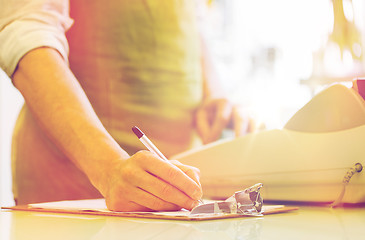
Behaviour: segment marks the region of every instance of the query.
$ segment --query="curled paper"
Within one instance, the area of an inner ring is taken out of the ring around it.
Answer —
[[[254,185],[241,191],[237,192],[230,197],[224,201],[219,201],[211,203],[202,204],[196,207],[191,211],[190,215],[201,214],[235,214],[250,215],[261,216],[263,200],[260,194],[260,190],[263,186],[261,182]]]

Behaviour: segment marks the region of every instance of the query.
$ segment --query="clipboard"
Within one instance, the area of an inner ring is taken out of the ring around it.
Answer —
[[[153,219],[170,220],[193,221],[215,220],[222,219],[240,218],[249,217],[256,217],[251,215],[237,214],[208,214],[190,215],[190,211],[185,210],[166,212],[117,212],[108,210],[104,199],[87,199],[83,200],[76,200],[51,202],[23,205],[8,207],[1,207],[4,209],[18,211],[43,212],[49,213],[68,214],[96,215],[101,216],[107,216],[131,218],[142,218]],[[275,214],[288,212],[298,210],[298,207],[294,207],[281,205],[268,205],[263,207],[262,216],[271,214]]]

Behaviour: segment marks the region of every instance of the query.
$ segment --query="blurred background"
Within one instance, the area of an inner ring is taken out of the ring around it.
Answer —
[[[326,86],[335,82],[350,82],[355,77],[364,76],[364,58],[365,2],[360,0],[308,0],[304,1],[294,0],[257,0],[253,1],[243,0],[212,0],[203,12],[205,33],[210,44],[221,79],[232,100],[247,108],[269,128],[281,128],[289,118],[315,94]]]
[[[316,94],[328,85],[338,82],[351,86],[352,78],[365,76],[364,46],[365,22],[365,1],[357,0],[254,0],[208,0],[206,5],[199,9],[199,17],[219,75],[224,87],[232,101],[240,105],[263,123],[268,129],[281,128],[290,117]],[[10,149],[11,133],[23,100],[4,73],[0,71],[0,170],[0,201],[1,206],[13,204],[11,192]]]

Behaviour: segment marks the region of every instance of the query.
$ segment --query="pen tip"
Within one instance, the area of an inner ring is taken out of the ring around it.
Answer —
[[[133,125],[132,130],[137,137],[140,138],[145,134],[138,128],[139,127],[134,126]]]

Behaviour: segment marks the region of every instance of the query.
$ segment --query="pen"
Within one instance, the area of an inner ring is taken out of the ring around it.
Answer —
[[[132,130],[139,139],[147,149],[156,154],[162,159],[166,161],[168,161],[168,160],[159,150],[147,137],[138,127],[134,126],[133,128],[132,126]]]
[[[166,161],[168,161],[168,160],[160,151],[148,138],[138,127],[135,126],[131,128],[134,133],[147,149],[152,152],[156,154],[162,159]],[[201,199],[197,201],[201,204],[203,204],[203,202]]]

